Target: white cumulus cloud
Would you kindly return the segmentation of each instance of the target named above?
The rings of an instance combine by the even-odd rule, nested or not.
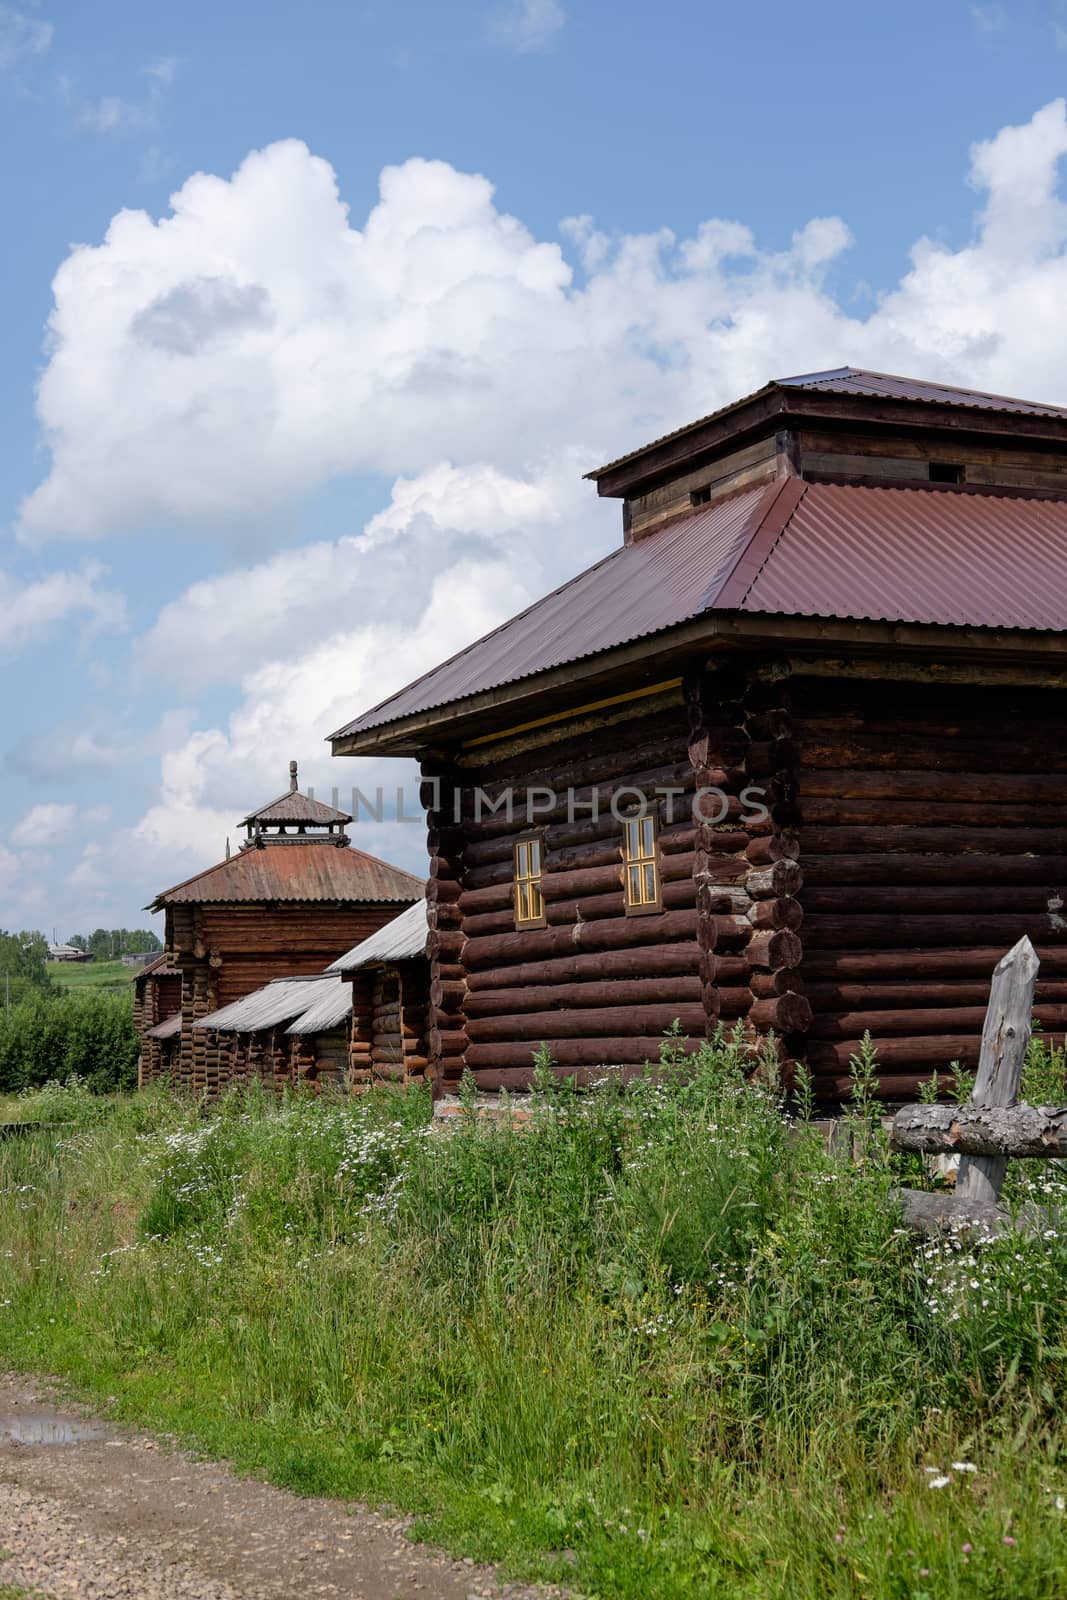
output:
[[[42,803],[33,806],[21,817],[12,830],[11,841],[18,848],[43,846],[58,842],[69,833],[75,819],[75,805],[63,803]]]
[[[0,652],[13,653],[51,633],[61,624],[72,618],[81,619],[82,635],[123,628],[126,618],[125,602],[121,595],[101,585],[106,569],[94,562],[85,562],[79,569],[55,571],[28,582],[0,569]]]

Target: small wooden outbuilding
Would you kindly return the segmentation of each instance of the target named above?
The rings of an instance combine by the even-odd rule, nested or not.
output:
[[[173,1071],[180,1039],[182,978],[180,969],[162,952],[139,970],[133,980],[134,996],[133,1016],[135,1029],[142,1038],[138,1067],[138,1080],[140,1086]]]
[[[425,901],[420,900],[330,966],[350,984],[352,1020],[349,1059],[349,1078],[355,1089],[379,1081],[407,1083],[426,1075],[429,1067],[428,1013],[430,981],[426,951],[428,932]]]
[[[754,1046],[773,1029],[786,1064],[804,1062],[823,1102],[849,1094],[849,1061],[868,1029],[878,1045],[883,1094],[906,1099],[933,1069],[976,1062],[990,970],[1024,932],[1042,957],[1036,1016],[1048,1030],[1067,1029],[1067,409],[844,368],[780,380],[593,473],[599,493],[622,500],[624,541],[612,555],[332,735],[335,755],[419,757],[429,833],[430,1066],[440,1093],[468,1067],[485,1090],[528,1085],[534,1050],[546,1041],[559,1071],[585,1078],[610,1065],[637,1072],[676,1018],[693,1048],[720,1023],[740,1023]]]
[[[345,1086],[352,999],[350,984],[330,972],[307,976],[277,978],[246,996],[194,1022],[194,1033],[204,1036],[219,1065],[219,1082],[222,1087],[258,1079],[280,1094],[285,1087],[300,1084]]]
[[[344,829],[352,817],[298,791],[296,761],[290,763],[290,787],[282,796],[242,819],[247,837],[236,854],[158,895],[149,909],[165,911],[165,950],[169,964],[181,972],[180,1038],[172,1076],[178,1085],[211,1096],[226,1082],[229,1072],[219,1030],[196,1029],[195,1024],[279,978],[317,977],[334,954],[370,934],[423,894],[422,880],[352,846]]]

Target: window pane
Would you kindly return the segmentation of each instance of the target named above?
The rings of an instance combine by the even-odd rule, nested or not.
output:
[[[517,893],[516,902],[517,916],[519,920],[528,920],[528,891],[527,884],[520,880],[517,885]]]
[[[527,846],[525,842],[519,842],[516,847],[516,871],[518,876],[523,877],[527,875]]]
[[[538,918],[542,916],[543,912],[543,900],[538,880],[534,880],[530,886],[530,904],[531,908],[530,913],[531,917]]]
[[[650,816],[643,819],[641,823],[641,829],[643,850],[642,852],[646,857],[652,855],[653,847],[653,820]]]
[[[636,866],[630,866],[627,871],[627,897],[631,905],[640,904],[640,868]]]
[[[530,865],[530,869],[533,874],[539,874],[541,869],[541,845],[539,840],[529,841],[528,848]]]
[[[652,863],[644,867],[644,876],[645,902],[650,904],[655,902],[657,898],[656,881],[656,869]]]

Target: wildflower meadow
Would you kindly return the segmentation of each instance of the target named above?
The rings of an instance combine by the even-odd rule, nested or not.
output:
[[[0,1359],[64,1378],[89,1399],[298,1490],[388,1503],[416,1513],[416,1534],[588,1595],[653,1600],[686,1596],[1031,1600],[1062,1594],[1067,1563],[1067,1238],[1054,1219],[1066,1188],[1053,1163],[1015,1164],[1012,1203],[1039,1198],[1048,1225],[999,1238],[922,1241],[902,1228],[892,1189],[924,1181],[918,1159],[890,1153],[869,1091],[877,1057],[859,1063],[854,1138],[831,1145],[803,1116],[787,1115],[771,1072],[748,1082],[740,1043],[722,1036],[702,1051],[695,1074],[676,1072],[677,1043],[665,1041],[663,1069],[623,1091],[608,1083],[590,1095],[544,1083],[528,1122],[486,1121],[470,1110],[432,1133],[426,1094],[384,1090],[353,1099],[232,1095],[208,1115],[163,1091],[100,1101],[81,1086],[47,1088],[49,1129],[0,1144]],[[1028,1070],[1033,1083],[1062,1090],[1063,1057],[1038,1039]]]

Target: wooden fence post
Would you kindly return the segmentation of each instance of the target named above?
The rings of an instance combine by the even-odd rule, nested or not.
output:
[[[1040,961],[1029,938],[1025,935],[1000,961],[994,971],[982,1037],[980,1061],[970,1102],[977,1106],[1010,1107],[1016,1103],[1025,1055],[1030,1038],[1034,995]],[[968,1203],[997,1203],[1007,1167],[1007,1156],[961,1156],[955,1195]]]

